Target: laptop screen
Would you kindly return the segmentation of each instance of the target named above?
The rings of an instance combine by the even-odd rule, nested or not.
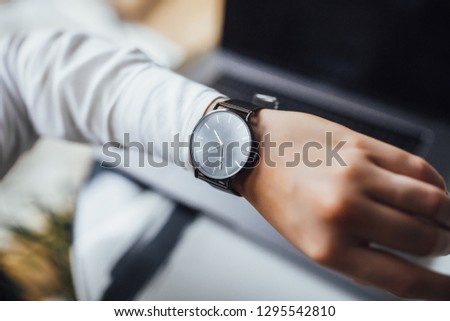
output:
[[[329,0],[227,0],[225,26],[222,46],[237,52],[278,66],[314,79],[326,82],[407,108],[450,120],[450,113],[446,112],[450,105],[450,0],[347,0],[343,1]]]

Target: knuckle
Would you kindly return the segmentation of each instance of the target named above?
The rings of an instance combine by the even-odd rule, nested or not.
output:
[[[362,174],[360,163],[358,160],[355,160],[355,156],[351,156],[353,157],[347,157],[347,160],[349,160],[349,162],[347,166],[340,167],[337,173],[338,179],[343,182],[356,182],[360,181]]]
[[[357,150],[366,150],[367,148],[367,140],[362,137],[353,137],[347,141],[349,141],[349,146],[352,147]]]
[[[325,202],[324,207],[322,213],[325,221],[334,225],[338,223],[344,223],[348,221],[351,210],[354,205],[354,201],[350,195],[343,193],[337,194],[330,198]]]
[[[419,176],[420,177],[424,177],[427,175],[430,166],[427,161],[426,161],[422,158],[418,156],[412,156],[411,162],[412,162],[415,169],[415,170]]]
[[[327,266],[333,266],[336,262],[336,253],[338,252],[335,247],[332,240],[324,240],[324,241],[311,247],[306,254],[310,258],[314,261],[322,265]]]

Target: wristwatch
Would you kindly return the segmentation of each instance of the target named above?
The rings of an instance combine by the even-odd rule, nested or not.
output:
[[[219,102],[214,106],[213,111],[205,115],[198,123],[195,127],[190,139],[190,152],[191,162],[194,168],[195,177],[207,182],[213,186],[227,192],[240,196],[241,195],[232,189],[232,181],[243,169],[252,167],[258,160],[258,144],[255,139],[252,128],[250,124],[250,118],[258,109],[278,106],[278,101],[273,97],[264,95],[260,95],[262,99],[255,98],[255,94],[253,101],[259,104],[258,105],[238,100],[232,99]],[[271,98],[275,99],[270,105]]]

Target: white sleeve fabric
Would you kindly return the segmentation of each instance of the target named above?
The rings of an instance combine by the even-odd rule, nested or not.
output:
[[[0,179],[4,175],[21,153],[30,148],[39,136],[49,136],[98,145],[111,141],[118,142],[123,145],[125,134],[129,134],[130,141],[141,142],[145,146],[154,143],[154,153],[162,156],[162,142],[172,143],[177,133],[181,142],[187,142],[193,128],[211,102],[223,95],[214,90],[189,80],[155,64],[142,52],[135,48],[119,48],[105,40],[80,33],[56,31],[41,31],[28,34],[17,34],[7,37],[0,45]],[[182,148],[179,160],[188,164],[188,148]],[[169,148],[168,159],[173,160],[173,150]]]

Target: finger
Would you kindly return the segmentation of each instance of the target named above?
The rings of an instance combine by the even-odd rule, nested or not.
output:
[[[450,232],[437,226],[431,225],[419,220],[396,209],[369,199],[359,202],[362,203],[354,207],[359,211],[348,214],[346,219],[341,221],[343,228],[360,240],[381,245],[410,254],[421,256],[428,256],[445,255],[450,254]]]
[[[380,168],[375,168],[371,176],[371,180],[367,187],[367,192],[370,197],[400,210],[432,220],[444,225],[450,227],[450,197],[442,190],[434,186],[410,177],[396,174]]]
[[[450,300],[450,277],[431,271],[407,261],[385,251],[362,246],[355,246],[348,249],[346,252],[345,258],[337,268],[343,273],[363,282],[376,287],[382,288],[400,297],[414,299],[441,300]]]
[[[438,173],[434,167],[433,167],[421,157],[414,155],[396,147],[369,137],[365,142],[367,145],[370,159],[376,164],[381,167],[398,174],[404,175],[418,179],[436,186],[441,189],[446,190],[445,182],[442,176]]]

